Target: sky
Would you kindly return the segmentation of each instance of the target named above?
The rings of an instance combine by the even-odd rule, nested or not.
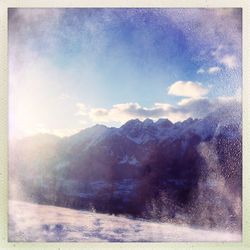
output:
[[[8,14],[9,62],[9,126],[10,136],[16,138],[32,135],[38,133],[48,133],[60,136],[68,136],[88,127],[98,124],[118,127],[130,119],[152,119],[167,118],[173,122],[182,121],[190,117],[202,118],[217,107],[227,103],[241,100],[242,78],[241,48],[242,36],[241,9],[170,9],[166,8],[152,9],[90,9],[60,9],[54,8],[40,9],[10,8]]]

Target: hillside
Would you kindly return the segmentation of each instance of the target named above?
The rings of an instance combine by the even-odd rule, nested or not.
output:
[[[213,231],[197,229],[185,226],[178,226],[167,223],[155,223],[142,220],[133,220],[128,218],[76,210],[58,207],[34,204],[17,201],[9,201],[10,212],[9,215],[10,220],[9,225],[9,240],[19,242],[26,241],[37,242],[41,241],[58,242],[98,242],[102,241],[107,242],[162,242],[169,241],[173,242],[184,241],[241,241],[241,235],[223,231]]]

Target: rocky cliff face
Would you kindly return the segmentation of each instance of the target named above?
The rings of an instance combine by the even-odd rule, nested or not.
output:
[[[194,224],[206,227],[229,227],[235,229],[241,229],[241,221],[242,141],[240,112],[237,119],[230,119],[230,116],[220,111],[209,115],[203,119],[191,119],[173,124],[168,119],[161,119],[156,122],[148,119],[142,122],[138,120],[131,120],[119,128],[108,128],[102,125],[98,125],[84,130],[73,136],[60,139],[50,135],[41,135],[23,139],[10,145],[10,160],[9,167],[10,189],[10,197],[55,205],[78,208],[93,209],[103,212],[136,216],[155,220]]]

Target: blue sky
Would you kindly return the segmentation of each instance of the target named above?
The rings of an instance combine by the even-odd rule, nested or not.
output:
[[[189,117],[203,117],[206,113],[196,112],[193,106],[206,102],[210,103],[211,107],[225,99],[240,98],[241,88],[241,9],[236,9],[9,9],[9,44],[10,130],[13,136],[23,136],[40,132],[46,132],[64,136],[74,133],[83,128],[99,123],[111,126],[119,126],[129,119],[138,118],[142,120],[149,117],[156,120],[162,116],[174,121],[184,120]]]

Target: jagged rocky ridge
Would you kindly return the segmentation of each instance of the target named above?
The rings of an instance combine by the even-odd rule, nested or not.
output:
[[[185,223],[210,228],[225,228],[235,230],[241,230],[242,153],[241,114],[240,109],[229,110],[223,109],[212,113],[202,119],[189,119],[183,122],[173,123],[166,119],[161,119],[154,123],[150,118],[144,121],[136,120],[130,120],[119,128],[109,128],[100,124],[84,130],[70,137],[60,139],[51,135],[39,135],[27,138],[10,144],[9,176],[10,180],[10,198],[66,207],[88,209],[113,214],[120,214],[160,221],[168,221],[176,223]]]

